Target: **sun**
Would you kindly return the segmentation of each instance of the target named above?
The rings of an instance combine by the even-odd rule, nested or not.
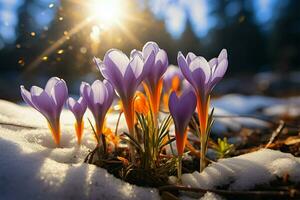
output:
[[[101,25],[112,25],[120,22],[120,20],[123,14],[122,5],[121,0],[92,0],[91,4],[90,5],[90,10],[92,17],[96,20],[98,20]]]

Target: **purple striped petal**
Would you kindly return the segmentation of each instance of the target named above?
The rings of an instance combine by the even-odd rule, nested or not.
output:
[[[36,107],[47,119],[51,121],[55,120],[58,116],[58,113],[56,113],[56,109],[55,104],[52,99],[47,93],[47,92],[40,88],[36,86],[33,86],[31,89],[32,101],[33,103]]]
[[[124,76],[126,70],[129,63],[129,59],[128,58],[122,51],[114,49],[111,49],[105,54],[103,62],[105,66],[109,66],[109,68],[114,68],[114,74],[116,70],[120,70],[118,71],[121,72],[122,76]]]
[[[226,49],[222,49],[218,57],[218,63],[220,63],[223,59],[227,59],[227,50]]]
[[[186,57],[186,61],[188,64],[189,65],[192,61],[193,60],[197,57],[194,53],[190,52],[189,52]]]
[[[68,95],[68,90],[66,84],[64,80],[59,80],[53,87],[51,91],[51,97],[56,105],[57,112],[61,112],[62,109],[65,102],[66,102]]]
[[[61,80],[57,77],[53,77],[49,79],[46,84],[45,89],[45,90],[49,96],[51,96],[52,88],[53,90],[54,86]]]
[[[175,124],[176,132],[183,135],[184,134],[188,124],[195,110],[197,101],[195,95],[193,91],[188,91],[184,93],[178,98],[175,92],[172,92],[169,98],[169,109]]]
[[[39,112],[38,108],[35,108],[37,107],[33,104],[31,96],[31,93],[27,90],[25,88],[22,84],[20,87],[21,91],[21,95],[24,101],[29,105],[34,108],[38,110]]]
[[[185,58],[181,52],[179,52],[177,58],[178,65],[180,68],[182,73],[187,80],[188,81],[192,84],[191,85],[195,86],[195,84],[193,80],[191,72],[189,68],[189,66]]]
[[[143,55],[144,59],[147,59],[150,55],[153,51],[155,55],[159,52],[159,45],[158,47],[157,43],[153,42],[147,42],[144,46],[142,50]]]
[[[77,101],[71,97],[69,98],[68,98],[67,102],[67,106],[69,109],[74,115],[77,121],[78,122],[80,123],[85,112],[87,107],[86,106],[85,100],[81,97],[80,97],[78,101]]]

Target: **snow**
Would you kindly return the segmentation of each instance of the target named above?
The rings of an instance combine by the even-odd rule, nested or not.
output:
[[[0,99],[0,195],[0,199],[87,199],[159,199],[158,190],[151,188],[144,188],[128,184],[112,176],[103,169],[82,163],[88,152],[94,148],[96,144],[86,117],[92,119],[91,113],[85,113],[85,131],[81,146],[78,146],[74,132],[74,124],[75,120],[71,112],[63,110],[61,118],[62,137],[61,142],[62,148],[56,148],[45,120],[42,115],[30,107],[17,105]],[[212,164],[202,173],[183,174],[183,183],[188,186],[208,188],[212,188],[228,184],[230,189],[249,189],[258,184],[266,184],[275,179],[289,173],[291,181],[300,181],[300,160],[292,155],[266,149],[232,158],[224,159]],[[260,97],[249,97],[238,95],[227,95],[219,99],[213,101],[216,115],[227,115],[255,113],[257,109],[263,108],[263,114],[274,116],[280,115],[285,112],[287,105],[297,107],[300,103],[300,98],[280,99]],[[267,124],[259,120],[239,118],[217,118],[213,130],[220,135],[229,129],[238,130],[243,126],[266,127]],[[107,120],[107,125],[114,130],[118,115],[111,112]],[[221,197],[208,192],[202,199],[221,199]],[[125,119],[121,116],[119,130],[126,130]],[[277,109],[272,113],[272,107]]]
[[[36,127],[32,128],[19,127],[8,125],[0,125],[0,199],[75,199],[133,199],[159,199],[159,195],[157,190],[152,188],[143,188],[128,184],[112,176],[105,170],[92,165],[84,164],[83,160],[89,151],[95,147],[95,142],[89,128],[86,129],[82,145],[78,147],[75,137],[73,126],[74,118],[70,112],[64,110],[62,114],[62,137],[61,144],[62,148],[53,148],[55,147],[45,121],[39,113],[28,107],[19,106],[2,100],[0,100],[0,123],[10,123]]]
[[[220,196],[214,193],[208,192],[206,193],[205,193],[203,197],[199,198],[199,200],[223,200],[225,199]],[[195,198],[191,198],[187,196],[184,196],[180,199],[185,200],[195,200]]]
[[[254,188],[257,185],[269,184],[271,181],[276,180],[277,177],[282,177],[288,174],[289,176],[289,180],[295,183],[300,182],[300,159],[288,153],[281,153],[283,152],[267,149],[261,149],[261,150],[231,158],[221,159],[217,162],[210,165],[201,173],[197,172],[182,175],[182,181],[185,186],[198,187],[210,189],[227,185],[229,185],[229,189],[234,190],[245,190]]]

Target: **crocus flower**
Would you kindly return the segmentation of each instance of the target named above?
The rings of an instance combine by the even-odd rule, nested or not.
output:
[[[111,83],[119,96],[122,102],[123,109],[129,132],[134,137],[134,99],[135,93],[138,87],[150,70],[150,68],[153,64],[155,57],[155,53],[149,50],[148,57],[143,57],[138,53],[132,53],[129,59],[124,53],[120,51],[115,49],[111,49],[105,54],[103,62],[96,57],[94,60],[103,76]]]
[[[152,65],[148,75],[145,77],[144,84],[145,91],[150,101],[150,105],[153,112],[153,114],[156,120],[159,110],[161,94],[163,86],[163,81],[162,77],[165,72],[166,72],[168,65],[168,60],[167,53],[162,49],[160,49],[156,42],[147,42],[144,46],[141,53],[135,50],[133,50],[132,54],[136,54],[137,53],[143,56],[144,60],[148,57],[151,52],[154,52],[155,56],[155,60]]]
[[[134,110],[138,113],[145,115],[147,115],[149,111],[149,108],[147,100],[145,95],[141,92],[136,92],[136,94],[134,102]]]
[[[171,91],[179,91],[181,83],[184,78],[178,66],[170,65],[163,76],[163,88],[165,93],[167,93]]]
[[[184,151],[185,144],[187,136],[186,130],[189,122],[195,110],[197,101],[195,94],[191,90],[184,93],[178,98],[175,91],[172,92],[169,98],[169,107],[170,113],[173,119],[175,127],[176,141],[178,153],[179,156],[182,156]]]
[[[96,130],[96,134],[100,137],[102,135],[103,131],[104,123],[107,112],[112,104],[114,96],[114,91],[112,85],[106,80],[105,79],[102,83],[100,80],[97,80],[91,85],[85,82],[82,82],[80,88],[81,95],[87,104],[87,106],[92,113],[95,121]]]
[[[77,139],[78,145],[79,143],[80,145],[83,132],[84,127],[84,123],[82,119],[85,112],[87,108],[87,104],[85,100],[81,96],[77,101],[71,97],[69,97],[67,101],[67,105],[69,109],[74,115],[76,120],[75,127]]]
[[[168,104],[169,98],[171,91],[174,91],[179,92],[180,88],[181,88],[181,84],[184,78],[180,70],[177,66],[171,65],[170,65],[163,76],[163,89],[164,93],[163,94],[163,104],[165,109],[168,109]]]
[[[64,104],[68,96],[68,90],[65,81],[56,77],[51,77],[53,78],[49,79],[44,89],[36,86],[31,86],[30,92],[22,85],[20,86],[21,90],[21,94],[24,101],[29,105],[34,108],[38,111],[46,118],[54,140],[54,141],[58,147],[60,144],[60,133],[61,135],[60,126],[60,115]]]
[[[103,61],[97,58],[94,59],[94,60],[103,76],[105,78],[111,83],[122,101],[122,105],[129,133],[133,137],[135,137],[134,128],[134,114],[135,116],[134,107],[134,99],[135,93],[138,87],[145,77],[149,72],[155,58],[154,52],[150,52],[147,58],[142,57],[141,54],[133,52],[129,59],[125,54],[119,50],[111,49],[105,55]],[[133,146],[129,145],[131,160],[135,163],[134,150]]]
[[[190,90],[184,93],[178,98],[175,91],[172,92],[169,98],[169,109],[175,125],[175,132],[177,149],[179,161],[178,162],[178,177],[180,180],[181,174],[181,161],[185,146],[185,145],[187,138],[187,132],[186,130],[189,122],[194,112],[196,107],[197,101],[196,97],[193,91]]]
[[[198,56],[192,53],[188,53],[185,58],[180,51],[178,54],[178,64],[182,72],[186,79],[191,85],[193,87],[197,97],[197,108],[199,119],[200,125],[201,141],[201,145],[204,145],[205,138],[207,134],[208,116],[209,103],[210,99],[210,94],[215,85],[222,79],[227,69],[228,63],[227,56],[227,52],[224,48],[220,53],[218,57],[212,59],[208,62],[204,57]],[[201,155],[201,159],[204,159],[204,155]],[[204,148],[200,148],[204,151]],[[204,152],[201,153],[204,154]]]

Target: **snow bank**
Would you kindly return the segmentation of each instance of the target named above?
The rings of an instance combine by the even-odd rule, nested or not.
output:
[[[95,147],[95,142],[89,128],[85,129],[85,135],[83,139],[83,143],[79,148],[76,141],[73,126],[74,119],[71,113],[67,111],[63,111],[62,116],[62,137],[61,144],[62,148],[56,148],[53,142],[45,120],[40,114],[31,108],[20,106],[4,101],[0,101],[0,123],[10,123],[36,127],[32,128],[19,127],[8,125],[0,125],[0,199],[50,199],[65,200],[70,199],[74,200],[95,199],[160,199],[156,189],[139,187],[123,182],[109,174],[106,170],[87,164],[83,164],[83,160],[89,151]]]
[[[89,112],[85,114],[85,131],[82,141],[82,146],[78,146],[75,136],[73,124],[75,120],[71,112],[63,110],[61,118],[62,132],[61,144],[62,148],[56,148],[43,116],[31,108],[14,104],[6,101],[0,100],[0,143],[0,199],[94,199],[160,199],[156,189],[139,187],[125,183],[115,178],[104,170],[91,165],[83,164],[83,161],[89,150],[93,149],[96,145],[86,118],[92,118]],[[300,168],[299,159],[289,154],[268,150],[263,150],[233,158],[225,159],[211,165],[202,173],[184,174],[183,179],[184,184],[196,187],[212,188],[226,184],[230,184],[230,189],[246,189],[251,188],[258,184],[268,183],[277,176],[281,177],[288,172],[292,181],[300,180]],[[230,104],[222,103],[220,99],[214,102],[216,109],[215,114],[233,114],[242,113],[242,108],[247,108],[246,113],[261,107],[282,104],[281,100],[267,99],[267,103],[263,103],[264,99],[257,101],[258,105],[246,103],[246,97],[224,96],[223,103],[229,100]],[[245,125],[249,125],[248,121],[237,119],[223,119],[219,118],[214,126],[220,133],[228,128],[237,129]],[[114,114],[110,114],[107,120],[108,126],[114,129],[118,116]],[[219,197],[208,192],[202,199],[220,199]],[[120,130],[126,130],[123,116],[120,125]],[[240,106],[234,110],[232,104],[236,105],[236,101],[240,102]],[[298,99],[294,99],[289,102],[299,104]],[[253,121],[253,125],[261,124]]]
[[[258,151],[227,159],[221,159],[217,162],[210,165],[201,173],[197,172],[190,174],[183,174],[182,179],[183,184],[187,186],[205,188],[209,189],[221,186],[229,185],[229,189],[236,190],[245,190],[254,188],[257,185],[267,184],[274,180],[278,177],[282,177],[287,174],[289,175],[289,180],[293,182],[300,182],[300,158],[295,157],[291,154],[273,150],[263,149]]]

